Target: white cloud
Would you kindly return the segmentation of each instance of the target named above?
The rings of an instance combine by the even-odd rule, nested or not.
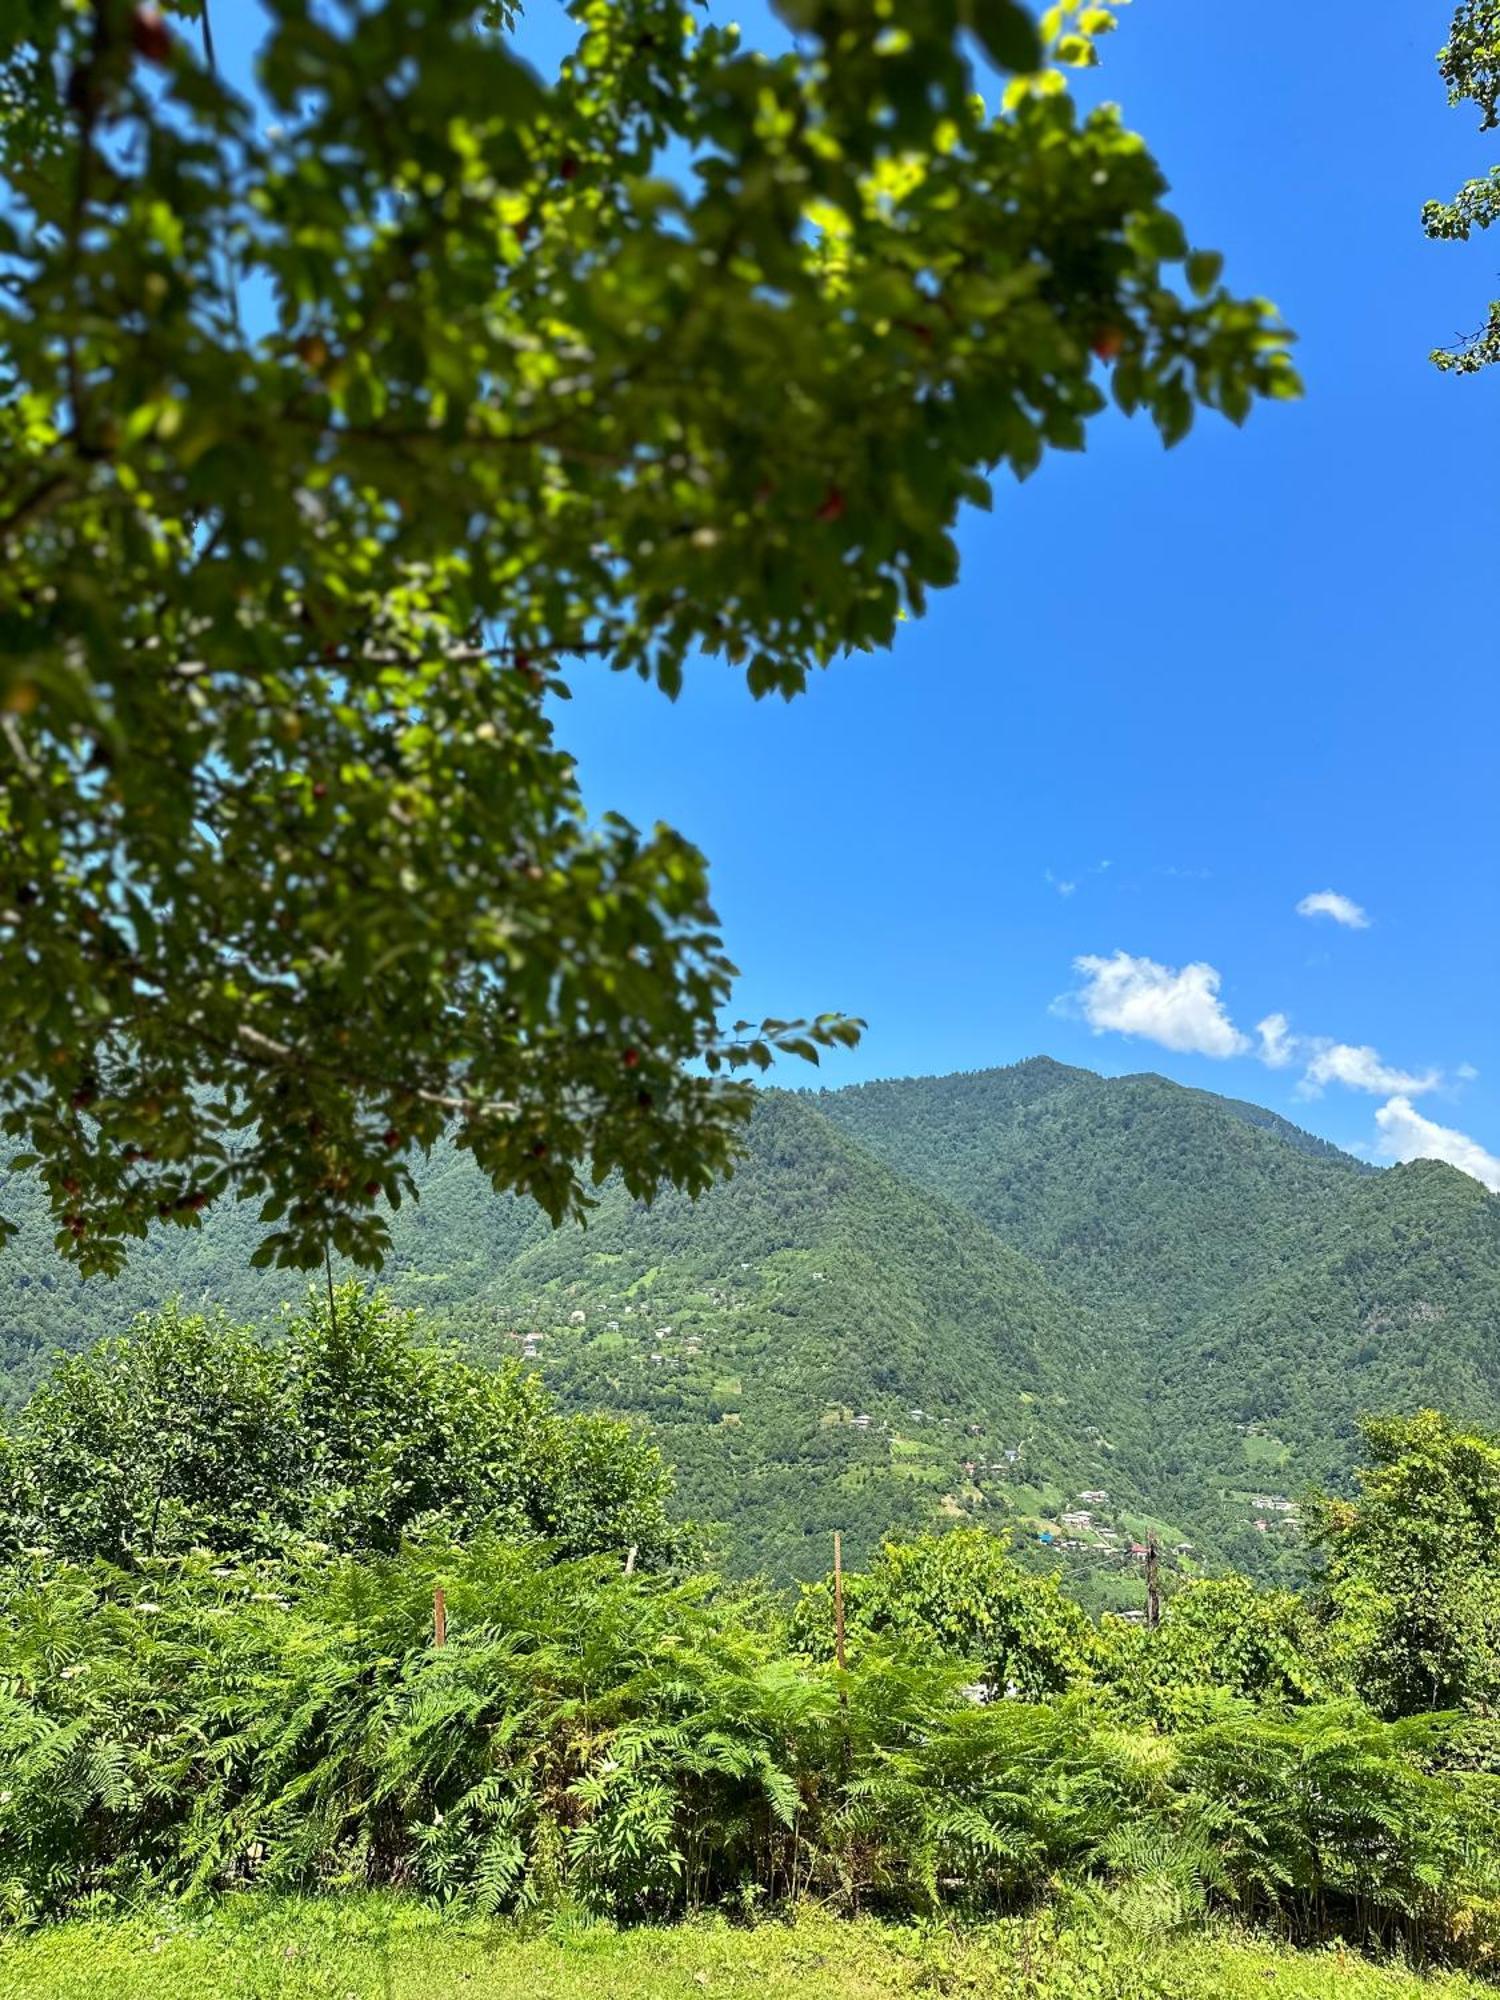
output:
[[[1217,995],[1222,977],[1213,966],[1199,962],[1176,969],[1119,951],[1109,958],[1087,955],[1074,959],[1074,969],[1085,976],[1085,984],[1071,997],[1095,1033],[1113,1031],[1146,1039],[1173,1050],[1224,1058],[1246,1052],[1251,1044],[1231,1023]]]
[[[1405,1095],[1395,1095],[1375,1113],[1380,1134],[1379,1151],[1385,1156],[1402,1162],[1425,1158],[1442,1160],[1482,1182],[1490,1190],[1500,1192],[1500,1160],[1463,1132],[1437,1124],[1418,1113]]]
[[[1330,889],[1311,893],[1303,897],[1296,907],[1298,915],[1309,918],[1327,916],[1340,925],[1354,929],[1368,928],[1371,921],[1363,907],[1349,897]]]
[[[1327,1083],[1336,1082],[1351,1088],[1378,1094],[1396,1093],[1406,1097],[1427,1092],[1437,1087],[1442,1080],[1440,1072],[1430,1070],[1420,1075],[1405,1072],[1386,1064],[1375,1048],[1320,1041],[1305,1044],[1311,1052],[1305,1073],[1298,1086],[1299,1095],[1316,1096]]]
[[[1416,1096],[1437,1088],[1443,1081],[1441,1070],[1429,1070],[1418,1075],[1387,1064],[1376,1049],[1367,1045],[1349,1045],[1325,1038],[1293,1034],[1287,1014],[1277,1011],[1256,1024],[1259,1043],[1256,1056],[1268,1068],[1283,1069],[1295,1062],[1306,1064],[1295,1094],[1304,1098],[1317,1097],[1330,1082],[1380,1095]]]
[[[1044,878],[1047,883],[1056,890],[1057,894],[1065,898],[1071,896],[1075,891],[1077,886],[1076,881],[1057,877],[1052,870],[1048,869],[1044,871]]]
[[[1256,1031],[1260,1039],[1259,1058],[1266,1066],[1279,1069],[1287,1066],[1296,1058],[1297,1038],[1290,1035],[1288,1016],[1278,1011],[1259,1022]]]
[[[1294,1094],[1313,1099],[1332,1083],[1392,1100],[1379,1115],[1383,1127],[1404,1108],[1412,1117],[1410,1099],[1441,1087],[1445,1077],[1439,1068],[1412,1073],[1387,1063],[1376,1048],[1294,1033],[1287,1013],[1275,1011],[1257,1022],[1254,1041],[1236,1028],[1219,998],[1221,975],[1214,966],[1199,961],[1178,969],[1118,950],[1110,957],[1082,955],[1073,962],[1085,983],[1057,1003],[1059,1010],[1081,1015],[1095,1033],[1115,1032],[1148,1040],[1172,1050],[1222,1058],[1250,1054],[1272,1071],[1302,1065]],[[1439,1140],[1470,1149],[1484,1162],[1491,1157],[1460,1135],[1419,1118],[1416,1124]],[[1457,1073],[1461,1078],[1475,1074],[1466,1064]]]

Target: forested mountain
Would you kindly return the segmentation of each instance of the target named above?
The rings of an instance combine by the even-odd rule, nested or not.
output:
[[[1096,1483],[1108,1455],[1099,1441],[1100,1391],[1095,1332],[1032,1262],[1008,1249],[961,1208],[920,1190],[852,1145],[806,1100],[768,1095],[757,1114],[748,1155],[733,1179],[695,1203],[671,1194],[647,1210],[611,1190],[587,1231],[551,1234],[522,1251],[494,1288],[498,1326],[532,1333],[550,1381],[568,1405],[597,1402],[643,1414],[659,1432],[695,1511],[732,1518],[738,1558],[811,1575],[826,1567],[829,1530],[840,1525],[865,1549],[888,1525],[1029,1503],[1038,1484],[1061,1504],[1069,1482]]]
[[[1274,1551],[1278,1510],[1254,1507],[1256,1494],[1292,1497],[1311,1480],[1341,1480],[1352,1457],[1359,1414],[1439,1405],[1491,1423],[1500,1411],[1500,1201],[1455,1169],[1427,1160],[1378,1172],[1266,1110],[1145,1075],[1108,1079],[1043,1059],[974,1074],[875,1083],[817,1096],[818,1107],[869,1152],[972,1211],[1001,1239],[1038,1262],[1061,1293],[1097,1323],[1117,1393],[1111,1436],[1139,1484],[1179,1518],[1218,1524],[1210,1538],[1248,1568],[1264,1568],[1250,1540],[1254,1518],[1268,1519]]]
[[[788,1575],[819,1572],[834,1525],[862,1552],[884,1530],[939,1518],[1008,1521],[1033,1549],[1089,1575],[1095,1595],[1130,1577],[1129,1542],[1151,1523],[1208,1559],[1272,1574],[1289,1562],[1291,1506],[1306,1483],[1346,1475],[1358,1413],[1436,1405],[1481,1422],[1500,1418],[1500,1203],[1467,1177],[1430,1161],[1377,1174],[1270,1113],[1144,1075],[1112,1080],[1041,1059],[1006,1069],[763,1099],[740,1171],[697,1203],[669,1194],[647,1209],[610,1183],[588,1228],[553,1231],[532,1208],[492,1195],[469,1162],[441,1148],[426,1165],[420,1202],[399,1212],[385,1283],[484,1354],[530,1356],[568,1405],[632,1412],[660,1434],[691,1513],[725,1525],[731,1561]],[[23,1230],[0,1260],[0,1359],[10,1400],[25,1393],[54,1347],[76,1348],[175,1291],[268,1324],[302,1279],[248,1267],[257,1228],[249,1211],[154,1235],[120,1281],[83,1283],[56,1257],[36,1187],[13,1176],[0,1200]],[[1107,1492],[1086,1525],[1061,1523],[1083,1490]]]
[[[495,1358],[514,1352],[539,1360],[566,1406],[629,1410],[657,1429],[678,1472],[684,1505],[698,1518],[728,1527],[733,1561],[786,1574],[820,1573],[833,1526],[847,1529],[853,1556],[890,1528],[999,1509],[1064,1506],[1070,1482],[1089,1483],[1103,1464],[1094,1408],[1097,1338],[1033,1263],[1004,1246],[967,1212],[915,1186],[851,1144],[807,1099],[767,1092],[739,1172],[696,1203],[671,1192],[649,1209],[609,1184],[587,1229],[552,1230],[532,1208],[491,1194],[467,1161],[440,1151],[424,1178],[423,1200],[395,1217],[395,1249],[384,1279],[400,1301],[427,1306],[449,1330]],[[250,1217],[232,1216],[198,1232],[159,1231],[121,1280],[83,1285],[55,1258],[37,1190],[14,1179],[3,1192],[23,1231],[3,1261],[3,1333],[13,1401],[38,1377],[50,1348],[76,1347],[177,1291],[270,1323],[278,1301],[302,1290],[295,1274],[252,1272]]]
[[[1113,1079],[1039,1059],[1008,1068],[937,1078],[873,1083],[816,1097],[819,1108],[858,1143],[907,1176],[969,1208],[1004,1240],[1040,1261],[1055,1280],[1123,1324],[1153,1330],[1190,1323],[1236,1290],[1282,1268],[1329,1205],[1337,1206],[1366,1168],[1266,1111],[1143,1075]]]
[[[1274,1430],[1304,1476],[1337,1477],[1349,1462],[1356,1413],[1447,1407],[1492,1421],[1500,1406],[1500,1202],[1476,1181],[1436,1161],[1419,1161],[1359,1179],[1343,1202],[1321,1212],[1298,1259],[1202,1316],[1165,1369],[1160,1398],[1173,1426],[1190,1425],[1206,1445],[1214,1431]]]

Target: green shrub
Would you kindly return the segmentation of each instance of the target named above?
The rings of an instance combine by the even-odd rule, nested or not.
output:
[[[1451,1719],[1384,1724],[1352,1704],[1261,1711],[1225,1695],[1217,1719],[1173,1736],[1121,1724],[1087,1691],[1044,1702],[970,1700],[965,1665],[866,1640],[847,1671],[787,1650],[776,1624],[708,1578],[625,1577],[616,1558],[555,1561],[546,1550],[485,1539],[466,1550],[416,1546],[393,1558],[232,1567],[200,1555],[123,1571],[60,1566],[19,1576],[0,1603],[0,1896],[21,1917],[152,1891],[393,1883],[490,1912],[570,1902],[621,1918],[783,1902],[812,1891],[852,1910],[993,1912],[1026,1907],[1056,1882],[1159,1884],[1176,1906],[1275,1914],[1302,1933],[1342,1928],[1479,1954],[1489,1933],[1500,1781],[1444,1767]],[[432,1645],[432,1591],[446,1589],[448,1643]]]
[[[1030,1699],[1056,1694],[1090,1678],[1101,1656],[1095,1626],[1077,1604],[1063,1594],[1056,1576],[1028,1576],[1012,1560],[1002,1539],[980,1528],[883,1543],[868,1571],[845,1578],[846,1636],[851,1655],[870,1643],[897,1643],[968,1663],[990,1694],[1014,1693]],[[818,1658],[832,1655],[834,1616],[831,1579],[803,1589],[792,1627],[797,1642]]]
[[[59,1363],[0,1446],[0,1551],[42,1545],[67,1559],[125,1564],[205,1546],[243,1558],[273,1554],[294,1540],[319,1540],[342,1552],[390,1553],[430,1528],[459,1539],[481,1529],[548,1538],[565,1554],[634,1546],[645,1568],[675,1560],[688,1543],[668,1511],[673,1482],[656,1448],[630,1427],[603,1418],[559,1417],[537,1377],[516,1364],[490,1370],[421,1339],[418,1315],[397,1309],[385,1294],[348,1284],[331,1299],[315,1288],[279,1343],[268,1347],[221,1315],[190,1315],[175,1304],[138,1320],[129,1334]]]

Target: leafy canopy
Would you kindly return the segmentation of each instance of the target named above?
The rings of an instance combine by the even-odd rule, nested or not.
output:
[[[547,711],[562,656],[596,659],[674,693],[698,654],[740,667],[754,692],[792,695],[837,654],[880,647],[955,574],[958,507],[989,504],[991,470],[1033,471],[1048,449],[1076,449],[1106,401],[1094,356],[1112,366],[1114,399],[1179,440],[1201,404],[1242,421],[1256,398],[1296,393],[1283,333],[1265,302],[1235,298],[1163,203],[1163,173],[1111,107],[1080,115],[1055,65],[1090,61],[1109,9],[1054,7],[1040,32],[1015,1],[783,0],[797,50],[769,57],[670,0],[571,0],[577,47],[549,83],[465,0],[383,0],[328,9],[270,0],[255,104],[197,54],[197,36],[129,0],[31,1],[0,29],[0,760],[0,1054],[7,1129],[44,1173],[64,1252],[106,1270],[159,1218],[190,1226],[224,1194],[263,1202],[265,1260],[310,1266],[326,1247],[378,1262],[413,1153],[450,1127],[497,1187],[532,1194],[555,1220],[586,1205],[589,1178],[700,1189],[731,1160],[750,1094],[735,1070],[852,1038],[847,1020],[721,1030],[731,979],[699,854],[673,832],[589,818]],[[974,96],[973,51],[1014,72],[997,115]]]
[[[1500,4],[1495,0],[1459,0],[1446,43],[1436,57],[1452,106],[1472,102],[1480,111],[1480,130],[1488,133],[1500,125]],[[1424,205],[1423,222],[1429,238],[1467,241],[1474,232],[1488,229],[1500,216],[1500,169],[1497,165],[1485,175],[1467,181],[1449,201],[1431,200]],[[1500,357],[1500,300],[1491,303],[1485,325],[1457,347],[1435,349],[1431,359],[1444,371],[1472,374]]]
[[[854,1653],[875,1642],[913,1647],[923,1657],[938,1655],[966,1661],[981,1673],[988,1695],[1040,1699],[1088,1678],[1099,1652],[1091,1621],[1076,1603],[1062,1594],[1057,1576],[1029,1577],[1011,1559],[1001,1538],[981,1529],[957,1529],[950,1532],[884,1543],[867,1571],[849,1576],[845,1590],[847,1633]],[[804,1586],[794,1619],[793,1635],[807,1650],[826,1657],[832,1648],[834,1613],[832,1584]]]
[[[564,1555],[635,1548],[643,1569],[674,1559],[685,1546],[684,1531],[668,1518],[672,1481],[656,1448],[622,1422],[557,1415],[538,1377],[519,1368],[486,1369],[420,1340],[416,1316],[350,1283],[327,1299],[315,1287],[278,1344],[267,1346],[222,1316],[192,1315],[175,1306],[139,1319],[130,1333],[60,1363],[0,1443],[0,1550],[47,1550],[54,1559],[129,1565],[206,1548],[252,1558],[294,1552],[309,1542],[342,1553],[393,1552],[408,1538],[435,1535],[446,1545],[485,1532],[544,1542]]]

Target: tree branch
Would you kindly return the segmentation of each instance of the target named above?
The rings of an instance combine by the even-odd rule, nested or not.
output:
[[[72,473],[60,470],[48,476],[24,499],[16,504],[9,513],[0,518],[0,538],[6,538],[20,531],[60,502],[72,486]]]

